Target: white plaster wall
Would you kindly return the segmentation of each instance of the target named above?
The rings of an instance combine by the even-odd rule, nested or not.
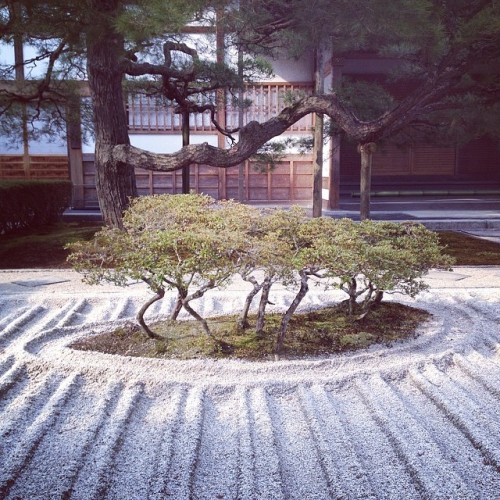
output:
[[[136,147],[157,153],[172,153],[178,151],[182,146],[182,139],[180,135],[152,134],[130,134],[130,140],[132,145]],[[190,140],[191,144],[200,144],[207,141],[210,145],[217,146],[217,136],[213,135],[191,135]],[[95,149],[95,141],[90,141],[82,145],[82,152],[93,154]]]
[[[304,138],[304,134],[298,135],[294,135],[286,133],[286,134],[272,138],[267,142],[272,143],[279,143],[284,141],[288,139],[297,140]],[[287,145],[287,147],[283,154],[288,155],[300,155],[301,153],[300,148],[292,143],[291,145]],[[231,143],[229,139],[226,139],[226,146],[227,148],[231,147]],[[233,136],[236,141],[240,140],[238,134],[234,134]],[[217,145],[216,143],[213,145]]]
[[[215,62],[216,58],[216,46],[214,34],[184,34],[180,36],[176,36],[176,40],[184,43],[189,47],[196,50],[200,59],[203,60]],[[157,40],[154,46],[136,54],[138,58],[139,62],[157,63],[161,64],[164,62],[163,45],[163,40]],[[171,55],[174,65],[177,64],[181,66],[184,64],[191,64],[192,57],[180,51],[172,51]],[[133,79],[131,76],[127,78]]]
[[[130,134],[130,141],[133,146],[153,152],[158,153],[173,153],[182,148],[182,137],[179,135],[151,134]],[[206,142],[213,146],[217,146],[217,135],[202,135],[194,134],[190,136],[190,144],[200,144]]]
[[[12,44],[8,44],[4,41],[0,41],[0,65],[14,65],[14,49]]]
[[[275,75],[267,81],[280,82],[310,82],[313,80],[314,64],[314,60],[311,54],[306,54],[297,60],[283,58],[270,60]]]
[[[5,154],[13,154],[11,155],[23,154],[23,144],[19,141],[14,141],[10,139],[4,137],[0,137],[0,155]]]

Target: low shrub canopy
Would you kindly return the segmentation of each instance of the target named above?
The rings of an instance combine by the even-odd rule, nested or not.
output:
[[[242,328],[247,326],[246,315],[254,297],[261,291],[256,333],[262,334],[266,307],[271,286],[278,281],[298,292],[284,315],[277,343],[277,350],[282,346],[289,320],[308,291],[308,280],[313,276],[324,283],[325,288],[337,288],[347,292],[347,314],[361,320],[381,301],[384,293],[401,293],[413,297],[427,287],[421,278],[432,268],[449,268],[452,260],[443,254],[436,235],[421,225],[412,223],[384,223],[369,221],[357,223],[347,219],[335,220],[328,218],[309,219],[301,208],[260,211],[255,208],[229,201],[216,201],[208,196],[191,194],[187,195],[161,195],[139,198],[133,201],[124,216],[124,229],[103,228],[91,242],[81,242],[71,245],[70,261],[88,283],[111,282],[123,286],[130,278],[144,280],[155,294],[138,313],[139,324],[149,336],[155,337],[144,322],[144,313],[153,302],[162,298],[167,289],[177,290],[177,299],[170,318],[175,320],[182,307],[203,325],[203,329],[211,336],[207,322],[191,307],[191,301],[204,295],[208,290],[226,286],[237,273],[253,285],[239,321]]]
[[[67,181],[37,180],[30,181],[24,180],[0,181],[0,234],[9,232],[17,229],[34,228],[52,224],[58,221],[64,210],[69,207],[71,196],[71,183]]]

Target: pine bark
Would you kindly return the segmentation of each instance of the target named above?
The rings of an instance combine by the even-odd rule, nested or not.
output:
[[[296,296],[282,318],[279,332],[277,337],[276,350],[276,354],[278,354],[282,351],[284,343],[286,332],[291,318],[294,313],[307,293],[309,289],[308,282],[308,274],[304,271],[300,272],[301,279],[301,283],[300,288]]]
[[[265,312],[267,305],[269,301],[269,295],[272,284],[271,278],[265,278],[262,287],[261,297],[260,301],[257,315],[256,328],[256,335],[261,337],[264,333],[265,317]]]
[[[249,311],[254,298],[262,288],[264,283],[258,283],[256,279],[251,276],[243,279],[249,282],[253,285],[252,289],[246,297],[244,306],[238,320],[238,328],[242,329],[246,329],[249,325],[248,318]]]
[[[134,166],[125,159],[117,158],[112,154],[114,146],[130,146],[122,86],[124,71],[120,64],[124,51],[124,39],[114,31],[111,21],[120,3],[115,0],[103,1],[94,0],[91,7],[98,12],[100,23],[87,36],[87,64],[89,84],[93,101],[94,122],[96,134],[95,141],[95,159],[97,195],[104,221],[108,225],[122,228],[122,214],[129,202],[129,198],[137,196]]]

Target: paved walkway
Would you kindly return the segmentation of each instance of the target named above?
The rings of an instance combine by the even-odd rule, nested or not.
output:
[[[395,221],[412,220],[420,222],[432,229],[465,230],[477,231],[486,230],[500,230],[500,196],[487,195],[479,196],[450,196],[446,197],[426,196],[412,196],[372,198],[371,207],[371,217],[376,220],[391,220]],[[359,199],[349,198],[342,198],[339,210],[325,211],[325,214],[337,217],[359,218]]]
[[[389,220],[393,221],[412,220],[420,222],[432,229],[467,230],[475,231],[490,230],[500,231],[500,195],[465,195],[463,196],[448,196],[444,197],[428,196],[373,197],[371,204],[371,215],[374,220]],[[323,214],[337,218],[347,217],[355,220],[359,220],[359,198],[343,197],[338,210],[324,210]],[[84,218],[95,220],[101,218],[98,210],[69,210],[64,214],[67,219],[80,220]],[[254,206],[287,206],[286,204],[272,205],[259,203]]]

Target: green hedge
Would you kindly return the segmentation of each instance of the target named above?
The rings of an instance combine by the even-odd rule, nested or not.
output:
[[[41,180],[31,181],[19,180],[0,181],[0,235],[18,229],[38,227],[51,224],[59,220],[64,210],[69,206],[71,198],[71,181]]]

